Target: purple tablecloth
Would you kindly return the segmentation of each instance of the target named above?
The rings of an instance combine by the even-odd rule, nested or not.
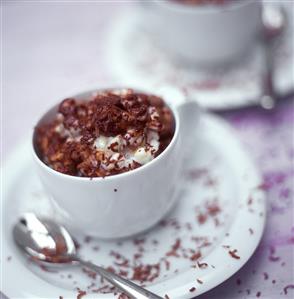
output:
[[[294,220],[293,212],[294,170],[293,166],[294,152],[294,108],[293,97],[283,101],[275,111],[270,113],[257,108],[253,108],[235,112],[229,112],[222,114],[236,129],[242,141],[255,160],[264,178],[264,184],[268,197],[268,211],[266,229],[260,245],[251,259],[242,269],[226,282],[204,295],[199,297],[204,299],[223,298],[253,298],[257,297],[274,299],[287,297],[294,298]]]
[[[109,30],[111,22],[124,10],[129,8],[130,4],[123,1],[86,3],[76,2],[66,3],[38,3],[33,1],[29,3],[19,3],[8,1],[3,8],[3,63],[2,70],[3,78],[2,151],[4,160],[17,144],[29,134],[36,119],[45,109],[72,90],[77,90],[87,85],[116,84],[103,58],[106,50],[105,37]],[[291,97],[282,101],[274,112],[267,112],[257,108],[244,109],[239,111],[222,113],[223,117],[229,121],[252,156],[263,175],[265,182],[264,187],[268,194],[268,217],[265,233],[261,243],[254,255],[242,269],[226,282],[198,298],[253,298],[257,297],[274,299],[279,298],[294,298],[294,256],[293,252],[294,238],[294,207],[293,203],[294,193],[294,101]]]

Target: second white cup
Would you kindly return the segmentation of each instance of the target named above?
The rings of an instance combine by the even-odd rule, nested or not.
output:
[[[142,2],[144,12],[141,21],[144,27],[156,40],[163,50],[165,50],[179,60],[183,60],[190,63],[194,63],[203,66],[221,65],[237,59],[249,49],[255,41],[262,27],[261,16],[262,2],[257,0],[233,1],[224,5],[192,5],[182,4],[175,1],[165,0],[151,0]]]

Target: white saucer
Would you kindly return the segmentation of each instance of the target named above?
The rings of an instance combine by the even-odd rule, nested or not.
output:
[[[120,17],[116,22],[109,34],[110,38],[107,47],[109,65],[113,74],[121,84],[148,90],[155,90],[162,87],[171,86],[176,87],[188,97],[196,100],[202,106],[211,109],[226,109],[246,106],[258,103],[262,90],[262,80],[265,62],[265,58],[262,46],[257,44],[244,60],[234,64],[230,67],[206,70],[191,66],[189,67],[179,63],[175,63],[157,44],[148,33],[142,30],[138,21],[139,15],[133,11]],[[276,63],[274,80],[277,93],[283,96],[293,91],[294,87],[293,65],[294,53],[292,49],[293,39],[293,3],[282,1],[271,5],[284,5],[288,16],[288,25],[283,36],[279,41],[275,48]]]
[[[149,289],[162,296],[167,295],[171,298],[192,298],[211,289],[226,280],[243,266],[254,252],[261,238],[265,223],[266,204],[264,192],[261,187],[261,180],[253,163],[235,136],[233,131],[223,120],[211,115],[202,115],[197,139],[194,143],[193,151],[187,158],[187,168],[183,175],[183,182],[179,182],[180,196],[178,204],[162,223],[134,240],[108,241],[95,240],[79,236],[78,241],[81,245],[81,255],[105,266],[113,266],[117,269],[126,270],[131,277],[134,271],[127,267],[127,262],[114,253],[110,255],[111,250],[117,252],[132,262],[136,260],[138,264],[153,264],[152,271],[156,276],[158,268],[156,264],[160,262],[160,274],[151,282],[145,283]],[[23,258],[13,242],[11,234],[12,225],[19,215],[28,210],[54,217],[54,209],[43,192],[32,165],[29,143],[19,146],[5,165],[3,171],[3,184],[1,238],[2,249],[1,266],[3,271],[2,292],[10,298],[48,298],[57,299],[60,295],[64,298],[77,298],[77,287],[88,292],[87,285],[93,290],[101,286],[99,276],[95,279],[89,277],[78,268],[57,269],[57,273],[47,272]],[[118,295],[90,293],[82,298],[119,298]],[[134,253],[141,254],[141,258],[134,259]],[[196,261],[198,251],[201,251],[201,258]],[[117,261],[121,266],[113,264]]]

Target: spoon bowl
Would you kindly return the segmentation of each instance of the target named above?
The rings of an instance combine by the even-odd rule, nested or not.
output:
[[[76,248],[75,243],[66,229],[62,226],[57,224],[51,220],[45,218],[41,221],[34,213],[25,213],[19,220],[13,228],[13,232],[14,240],[22,250],[33,259],[42,262],[58,264],[69,263],[73,263],[73,258],[76,254]]]
[[[87,261],[82,260],[77,254],[77,249],[74,240],[66,229],[62,226],[47,218],[40,218],[32,213],[25,213],[15,225],[13,229],[13,236],[16,243],[32,260],[41,263],[46,263],[46,265],[54,266],[77,265],[79,264],[96,272],[121,291],[132,298],[141,299],[162,299],[162,298],[139,286],[134,283],[104,269]]]

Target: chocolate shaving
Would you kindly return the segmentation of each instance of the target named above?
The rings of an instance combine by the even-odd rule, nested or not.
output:
[[[77,299],[81,299],[83,297],[87,294],[86,291],[83,291],[78,288],[77,291],[78,289]]]
[[[289,288],[290,289],[294,289],[294,284],[290,284],[290,285],[285,286],[283,289],[285,295],[289,294],[288,293]]]
[[[208,267],[208,264],[204,262],[202,262],[202,263],[198,261],[197,264],[200,269],[204,269]]]
[[[191,256],[190,259],[191,261],[195,261],[199,259],[200,257],[201,259],[201,252],[197,252]]]
[[[263,274],[264,276],[264,280],[268,280],[269,276],[268,273],[264,272]]]
[[[170,256],[179,257],[179,256],[178,252],[177,252],[181,245],[181,241],[180,239],[176,239],[176,240],[170,251],[166,253],[166,256]]]
[[[236,254],[237,253],[237,249],[232,250],[228,251],[229,254],[232,258],[237,259],[241,259],[239,258],[241,257]]]

